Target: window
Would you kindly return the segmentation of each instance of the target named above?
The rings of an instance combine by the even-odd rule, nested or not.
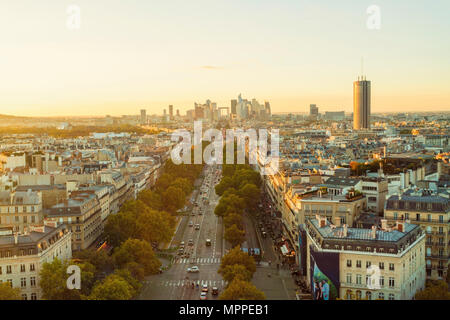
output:
[[[352,260],[347,260],[347,267],[351,267],[352,265]]]
[[[395,267],[394,269],[394,264],[392,263],[389,264],[389,269],[390,271],[394,271]]]
[[[33,262],[31,265],[30,263],[30,271],[35,271],[35,266]]]
[[[34,223],[35,223],[35,216],[33,216],[35,215],[31,216],[31,222]]]
[[[26,287],[26,278],[24,277],[22,278],[21,279],[21,287],[24,288]]]
[[[389,277],[389,287],[393,288],[394,286],[395,288],[395,279],[393,277]]]
[[[362,292],[359,290],[357,290],[356,293],[357,299],[360,300],[361,300],[362,296]]]
[[[34,277],[30,277],[30,285],[31,287],[35,287],[36,285],[36,278]]]
[[[366,268],[369,268],[371,266],[371,262],[370,261],[366,261]]]
[[[0,276],[2,273],[2,267],[0,265]]]
[[[379,281],[380,287],[384,287],[384,276],[380,276]]]
[[[380,262],[379,265],[379,269],[384,270],[384,262]]]
[[[22,300],[27,300],[27,294],[22,294]]]
[[[443,223],[443,215],[439,215],[439,222],[442,223]]]
[[[392,294],[389,294],[389,300],[395,300],[395,298],[394,294],[390,293]]]
[[[7,281],[11,287],[13,287],[13,283],[12,279],[7,279]]]
[[[393,217],[394,220],[397,220],[398,218],[398,213],[396,212],[394,212]]]
[[[31,300],[37,300],[37,296],[36,293],[32,293],[31,296]]]
[[[6,270],[8,271],[5,273],[10,274],[12,273],[12,269],[11,265],[8,265]]]
[[[366,294],[366,298],[367,300],[371,300],[372,298],[372,293],[369,291],[367,291]]]
[[[416,214],[416,220],[419,221],[420,221],[420,214]]]
[[[384,300],[384,293],[382,292],[381,291],[378,295],[378,297],[380,300]]]
[[[361,268],[361,260],[357,260],[356,262],[356,266],[357,268]]]
[[[347,276],[347,283],[351,284],[352,282],[352,274],[348,273]]]
[[[21,264],[20,266],[20,270],[21,272],[25,272],[25,264]]]
[[[357,274],[356,277],[356,284],[360,285],[361,283],[362,278],[361,274]]]

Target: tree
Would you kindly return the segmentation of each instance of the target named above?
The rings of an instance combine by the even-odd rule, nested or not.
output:
[[[113,261],[112,259],[105,250],[98,251],[94,249],[88,249],[84,250],[73,252],[73,259],[79,259],[83,261],[88,262],[94,266],[96,273],[104,271],[112,267]]]
[[[233,225],[225,229],[224,238],[229,242],[230,242],[233,247],[240,245],[245,239],[245,231],[238,228],[237,225],[233,224]]]
[[[218,271],[221,275],[224,271],[225,267],[238,264],[238,265],[242,265],[249,271],[252,276],[256,270],[256,265],[254,259],[246,253],[242,251],[238,245],[232,249],[225,255],[223,256],[221,261],[221,265]]]
[[[175,221],[174,217],[165,211],[161,211],[151,210],[147,207],[139,216],[136,221],[138,230],[139,239],[145,240],[149,242],[158,242],[170,241],[171,238],[174,232]]]
[[[179,188],[183,191],[185,195],[189,195],[193,190],[193,185],[189,179],[185,178],[178,178],[172,182],[171,185],[171,186]]]
[[[241,187],[238,192],[240,196],[245,200],[248,209],[255,209],[257,206],[258,202],[260,198],[260,189],[253,184],[249,183],[248,183]]]
[[[223,268],[220,273],[222,275],[223,279],[229,283],[231,283],[234,279],[238,278],[238,279],[246,281],[250,281],[252,277],[252,273],[249,271],[247,269],[244,265],[239,264],[235,264],[233,265],[228,265]]]
[[[171,213],[175,213],[178,209],[180,209],[184,206],[186,198],[186,196],[182,189],[178,187],[170,186],[162,194],[162,200],[164,207],[167,211]]]
[[[217,195],[222,196],[225,191],[230,188],[234,187],[233,181],[231,177],[227,176],[225,176],[221,179],[220,183],[215,186],[215,191]]]
[[[39,284],[41,288],[43,298],[47,300],[77,300],[81,298],[79,290],[69,290],[67,287],[67,277],[68,279],[67,268],[70,263],[62,262],[56,258],[50,263],[44,263],[40,271],[40,279]]]
[[[129,211],[121,211],[114,215],[110,215],[107,220],[104,231],[104,235],[107,240],[111,245],[116,247],[125,241],[130,238],[138,238],[138,228],[136,222],[136,217],[133,212]]]
[[[144,279],[138,279],[134,276],[132,272],[130,272],[128,268],[126,269],[115,269],[114,274],[122,278],[127,281],[128,284],[130,284],[134,291],[133,296],[137,293],[138,293],[142,286],[141,281]],[[137,266],[139,265],[135,263]],[[143,273],[143,268],[142,271]]]
[[[161,195],[154,191],[147,189],[145,189],[139,193],[137,199],[142,201],[143,202],[150,208],[156,210],[162,210],[163,208],[162,200],[161,199]]]
[[[135,293],[135,291],[131,285],[123,278],[116,274],[112,274],[105,278],[102,282],[98,282],[94,287],[90,296],[89,295],[89,300],[128,300],[132,298]]]
[[[249,282],[239,279],[234,279],[222,293],[219,298],[221,300],[265,300],[265,294],[254,286],[254,285]]]
[[[418,300],[450,300],[450,292],[447,290],[449,289],[448,285],[445,281],[441,280],[437,281],[430,281],[426,283],[426,288],[420,292],[416,293],[415,298]]]
[[[223,221],[226,228],[233,226],[231,225],[236,225],[239,229],[243,229],[243,221],[242,216],[236,213],[230,212],[232,213],[227,213]]]
[[[12,288],[10,284],[7,282],[3,282],[5,283],[0,283],[0,300],[21,300],[21,290],[18,288]]]
[[[141,265],[144,269],[146,275],[158,273],[160,268],[161,264],[154,253],[152,248],[149,243],[143,240],[133,239],[128,239],[119,247],[115,249],[113,256],[116,263],[119,267],[123,267],[131,262],[135,262]]]

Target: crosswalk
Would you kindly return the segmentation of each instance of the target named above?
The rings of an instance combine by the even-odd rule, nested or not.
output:
[[[195,259],[189,258],[177,258],[174,262],[174,264],[201,264],[199,265],[206,264],[220,264],[221,262],[221,258],[193,258]]]
[[[177,287],[190,286],[192,285],[192,281],[194,281],[195,285],[197,285],[201,286],[205,284],[209,286],[210,287],[224,287],[227,285],[227,281],[221,280],[163,280],[159,281],[147,281],[147,284],[150,284],[161,287]]]

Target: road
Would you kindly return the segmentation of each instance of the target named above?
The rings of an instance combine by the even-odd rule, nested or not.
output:
[[[200,289],[191,285],[193,281],[201,287],[204,283],[209,286],[208,299],[214,299],[218,296],[212,296],[211,287],[217,287],[219,292],[223,290],[226,284],[217,272],[224,252],[222,218],[218,218],[214,213],[214,209],[218,202],[219,197],[215,194],[214,187],[221,178],[218,166],[205,165],[203,181],[196,198],[197,207],[193,208],[191,215],[183,217],[170,247],[176,250],[171,267],[162,274],[146,277],[139,299],[166,300],[194,300],[200,298]],[[187,273],[187,267],[198,266],[199,273]],[[184,240],[185,255],[177,255],[178,249]],[[206,239],[211,239],[211,246],[206,245]],[[203,200],[204,195],[208,201]],[[198,225],[198,231],[194,225]],[[192,239],[192,245],[188,244]]]

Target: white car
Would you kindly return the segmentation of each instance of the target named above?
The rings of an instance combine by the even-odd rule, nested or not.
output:
[[[187,268],[187,272],[190,273],[195,273],[199,272],[199,270],[198,266],[192,266],[194,267]]]
[[[202,292],[200,295],[200,300],[207,300],[207,293],[206,292]]]
[[[203,284],[202,287],[202,293],[207,293],[208,291],[208,285],[207,284]]]

